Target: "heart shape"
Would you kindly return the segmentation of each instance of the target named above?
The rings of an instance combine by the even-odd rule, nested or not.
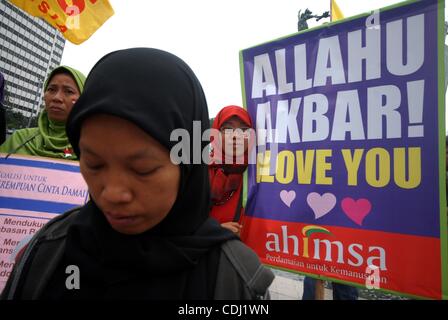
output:
[[[280,193],[280,197],[284,204],[291,208],[291,203],[293,202],[296,197],[296,195],[295,191],[291,190],[291,191],[282,190]]]
[[[333,209],[336,204],[336,198],[334,194],[330,193],[326,193],[321,196],[319,193],[313,192],[308,194],[307,198],[307,202],[310,207],[313,211],[316,219],[320,218],[327,214]]]
[[[355,200],[351,198],[344,198],[341,203],[342,208],[345,214],[353,221],[357,224],[361,226],[365,217],[370,213],[372,206],[369,200],[365,199],[361,199]]]

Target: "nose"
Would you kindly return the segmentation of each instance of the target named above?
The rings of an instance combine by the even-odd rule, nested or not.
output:
[[[52,98],[52,100],[60,102],[63,101],[62,94],[63,96],[62,90],[57,90],[54,94]]]
[[[122,204],[129,203],[132,199],[132,192],[126,187],[122,184],[112,182],[114,181],[109,181],[104,187],[101,194],[103,200],[111,204]]]

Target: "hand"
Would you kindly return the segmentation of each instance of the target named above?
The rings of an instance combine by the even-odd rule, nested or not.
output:
[[[222,227],[227,229],[231,231],[237,235],[238,235],[239,237],[242,226],[236,222],[226,222],[221,224]]]

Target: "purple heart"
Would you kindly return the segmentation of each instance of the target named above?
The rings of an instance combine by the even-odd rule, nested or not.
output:
[[[291,191],[282,190],[280,193],[280,197],[284,204],[290,207],[292,202],[293,202],[296,197],[296,195],[295,191],[291,190]]]
[[[336,203],[336,198],[334,194],[330,193],[326,193],[321,196],[319,193],[314,192],[307,195],[307,202],[313,211],[316,219],[320,218],[327,214],[335,207]]]

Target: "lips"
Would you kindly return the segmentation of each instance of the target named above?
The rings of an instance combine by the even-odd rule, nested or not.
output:
[[[139,217],[140,216],[130,214],[122,213],[105,212],[105,214],[110,223],[119,224],[130,224],[135,222]]]
[[[50,106],[49,109],[50,111],[55,112],[64,112],[64,108],[52,106]]]

